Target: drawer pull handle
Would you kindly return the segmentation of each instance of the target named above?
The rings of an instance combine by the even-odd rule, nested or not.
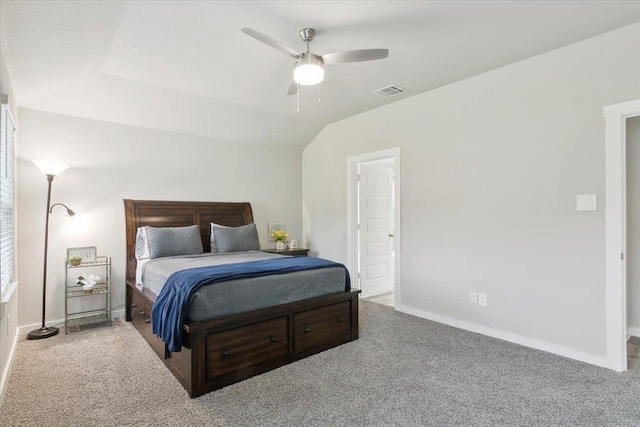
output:
[[[230,356],[230,352],[228,350],[224,350],[223,352],[222,350],[222,356],[224,357],[228,357]]]
[[[270,341],[273,343],[277,342],[277,338],[275,336],[271,336],[273,337],[270,337]]]
[[[145,319],[144,322],[146,324],[150,324],[151,322],[151,320],[149,319]]]
[[[343,318],[338,318],[337,321],[339,323],[343,323],[344,319],[343,321]]]
[[[305,333],[309,333],[310,332],[310,328],[309,327],[305,327],[304,330]]]
[[[137,307],[137,304],[136,303],[132,303],[131,306],[133,308]]]
[[[144,312],[146,311],[141,311],[140,314],[140,316],[144,317],[146,313]]]

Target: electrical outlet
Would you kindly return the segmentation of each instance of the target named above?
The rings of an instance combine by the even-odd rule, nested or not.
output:
[[[474,291],[471,291],[470,294],[470,303],[477,304],[478,302],[478,293]]]
[[[479,306],[483,307],[487,307],[488,305],[488,297],[486,293],[478,293],[478,302]]]

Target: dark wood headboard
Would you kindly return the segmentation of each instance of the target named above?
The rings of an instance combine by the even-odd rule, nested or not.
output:
[[[253,215],[250,203],[208,202],[137,200],[125,199],[126,239],[126,251],[127,255],[126,280],[135,278],[136,261],[135,256],[135,243],[137,228],[142,226],[171,227],[195,225],[199,225],[204,252],[210,252],[210,222],[228,226],[239,226],[253,223]]]

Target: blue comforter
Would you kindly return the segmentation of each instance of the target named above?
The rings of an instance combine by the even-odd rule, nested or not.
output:
[[[284,257],[257,261],[193,268],[176,272],[169,276],[152,309],[152,323],[153,333],[158,335],[168,346],[170,352],[181,352],[182,344],[182,326],[188,314],[191,298],[195,292],[203,286],[225,281],[317,269],[335,267],[341,267],[345,269],[346,277],[345,290],[350,290],[350,280],[348,272],[344,265],[318,258],[306,257]]]

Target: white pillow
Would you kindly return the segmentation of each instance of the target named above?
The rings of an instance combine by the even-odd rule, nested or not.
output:
[[[136,235],[135,252],[135,256],[137,260],[150,259],[150,253],[146,227],[138,227]]]
[[[216,254],[217,250],[217,249],[215,241],[215,235],[214,231],[213,231],[215,227],[222,228],[229,228],[229,227],[214,223],[210,223],[211,225],[210,236],[210,240],[211,252]]]
[[[142,284],[142,269],[145,263],[150,262],[150,254],[148,241],[145,227],[138,227],[136,235],[135,249],[136,267],[136,284]]]
[[[146,259],[137,260],[136,265],[136,284],[143,285],[142,275],[143,273],[143,268],[145,264],[151,260],[150,258],[146,258]]]

